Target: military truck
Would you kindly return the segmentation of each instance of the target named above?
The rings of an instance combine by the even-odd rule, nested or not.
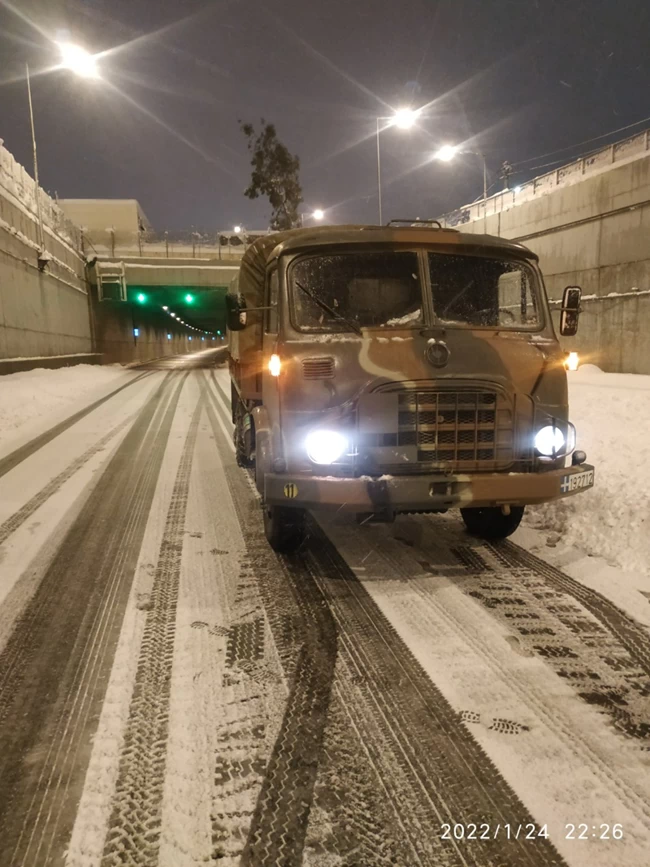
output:
[[[569,420],[565,356],[556,336],[537,256],[519,243],[410,221],[410,225],[322,227],[287,231],[259,238],[245,253],[239,273],[227,295],[232,411],[237,460],[253,469],[263,508],[266,536],[276,551],[292,551],[304,541],[306,510],[326,509],[356,514],[360,520],[392,521],[400,513],[444,512],[458,507],[469,533],[491,539],[507,537],[519,526],[525,506],[574,495],[594,485],[594,470],[576,447],[576,430]],[[581,295],[579,287],[566,287],[560,311],[560,333],[576,334]]]

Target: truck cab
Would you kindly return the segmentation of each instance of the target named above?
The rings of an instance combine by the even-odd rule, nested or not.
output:
[[[342,226],[292,230],[259,238],[244,255],[240,272],[227,294],[232,407],[238,462],[253,469],[263,505],[266,535],[275,550],[290,552],[303,542],[305,510],[325,509],[356,514],[361,519],[392,521],[398,513],[459,511],[470,533],[486,538],[504,538],[517,528],[526,506],[573,495],[593,485],[594,471],[576,445],[576,432],[569,419],[565,355],[559,344],[536,255],[520,243],[432,226]],[[567,286],[561,308],[561,333],[576,334],[581,290]]]

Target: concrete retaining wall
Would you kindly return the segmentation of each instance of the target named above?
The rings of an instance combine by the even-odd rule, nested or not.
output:
[[[37,260],[39,248],[37,219],[31,208],[35,208],[33,181],[4,148],[0,147],[0,359],[8,359],[86,354],[93,352],[87,288],[83,259],[74,246],[74,238],[66,237],[61,214],[61,226],[55,225],[59,217],[54,202],[41,191],[44,226],[45,248],[52,258],[46,269],[39,272]]]
[[[550,299],[559,299],[565,285],[581,285],[585,297],[578,336],[563,341],[566,347],[580,351],[584,361],[591,361],[607,371],[650,374],[650,154],[645,154],[563,187],[559,186],[519,204],[512,202],[517,196],[502,197],[503,209],[484,218],[472,210],[473,219],[457,226],[462,231],[487,233],[520,241],[539,254]]]

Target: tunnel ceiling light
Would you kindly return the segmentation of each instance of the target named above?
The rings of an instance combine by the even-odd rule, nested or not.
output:
[[[164,306],[161,308],[165,311],[168,311],[168,306]]]

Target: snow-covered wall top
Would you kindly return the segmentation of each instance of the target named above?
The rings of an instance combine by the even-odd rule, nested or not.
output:
[[[26,210],[33,219],[37,220],[36,184],[34,180],[5,147],[0,138],[0,193],[8,194]],[[39,192],[39,197],[43,222],[45,227],[49,228],[77,250],[81,251],[81,237],[79,229],[67,219],[63,211],[56,202],[41,188]]]
[[[508,190],[501,191],[489,197],[485,203],[481,200],[461,207],[444,215],[439,218],[444,227],[454,227],[505,211],[555,191],[559,188],[567,187],[585,180],[590,177],[610,170],[624,163],[642,158],[650,152],[650,129],[589,154],[550,172],[536,177],[525,183]]]

